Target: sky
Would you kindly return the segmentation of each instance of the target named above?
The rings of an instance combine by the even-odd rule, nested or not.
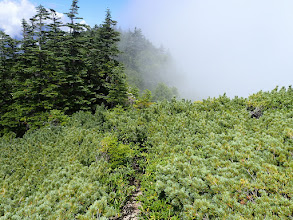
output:
[[[180,79],[172,79],[183,96],[192,100],[218,96],[226,93],[229,97],[240,96],[246,97],[261,90],[268,91],[277,87],[292,85],[293,78],[293,0],[287,0],[147,0],[99,0],[95,1],[79,0],[80,15],[88,25],[100,24],[104,18],[106,7],[110,8],[113,18],[118,21],[118,25],[125,29],[137,27],[152,41],[157,45],[162,45],[170,51],[173,56],[180,74]],[[30,0],[0,0],[0,29],[4,29],[11,34],[16,34],[20,31],[18,19],[31,17],[34,13],[34,6],[41,4],[48,8],[53,8],[61,13],[67,12],[71,4],[71,0],[54,1]]]
[[[48,9],[52,8],[57,11],[64,21],[66,21],[66,16],[64,13],[68,12],[72,3],[72,0],[64,0],[60,1],[56,0],[0,0],[0,29],[5,30],[5,32],[13,36],[19,35],[21,28],[21,21],[23,18],[28,20],[30,18],[35,15],[35,7],[41,5]],[[111,10],[113,19],[118,20],[121,15],[124,11],[124,8],[127,7],[130,0],[98,0],[94,1],[88,0],[79,0],[78,2],[79,8],[79,16],[83,18],[84,22],[92,26],[96,24],[101,24],[104,20],[107,8]]]
[[[133,1],[129,10],[127,22],[135,20],[137,25],[142,27],[144,33],[154,41],[169,48],[177,63],[182,74],[183,84],[178,85],[180,91],[187,97],[191,99],[214,97],[226,93],[229,97],[239,96],[246,97],[261,90],[266,91],[271,90],[277,87],[292,85],[293,78],[293,0],[287,0],[168,0],[148,0],[146,1]]]
[[[96,24],[100,24],[104,19],[105,17],[105,13],[108,7],[111,10],[114,21],[115,20],[119,19],[119,17],[123,11],[125,7],[127,7],[129,0],[80,0],[78,1],[79,9],[79,14],[88,24],[92,26]],[[59,12],[64,13],[68,12],[69,9],[72,3],[72,0],[61,0],[63,1],[57,0],[29,0],[35,5],[40,5],[40,4],[47,8],[52,8]]]

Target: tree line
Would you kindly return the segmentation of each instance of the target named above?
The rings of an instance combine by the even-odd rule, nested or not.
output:
[[[87,25],[77,22],[83,18],[78,17],[78,0],[73,0],[68,14],[69,22],[64,24],[54,9],[46,9],[41,5],[37,7],[36,14],[29,20],[22,20],[22,40],[12,38],[3,32],[0,33],[0,135],[11,132],[21,137],[28,129],[40,127],[47,121],[51,111],[56,110],[69,115],[80,110],[94,112],[97,105],[104,105],[110,107],[125,103],[127,99],[127,84],[123,65],[116,58],[119,53],[117,45],[119,38],[119,32],[115,29],[116,21],[113,20],[109,9],[107,10],[104,22],[100,25],[96,25],[92,28]]]

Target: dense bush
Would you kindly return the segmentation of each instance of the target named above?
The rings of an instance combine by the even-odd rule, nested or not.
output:
[[[86,112],[75,113],[64,125],[51,123],[39,130],[27,133],[22,139],[16,139],[10,134],[0,139],[1,154],[0,213],[1,219],[40,219],[44,218],[77,219],[90,219],[100,217],[110,218],[118,216],[134,188],[130,183],[133,178],[139,179],[143,195],[138,197],[142,204],[141,217],[147,219],[287,219],[293,218],[293,114],[291,88],[265,92],[259,92],[246,99],[237,97],[231,99],[224,95],[217,98],[212,98],[198,102],[172,100],[149,104],[142,107],[135,106],[125,109],[120,106],[110,110],[99,107],[94,115]],[[251,111],[262,105],[262,115],[258,118],[252,117]],[[63,115],[56,112],[54,117],[63,119]],[[136,170],[134,165],[138,165],[140,169]]]
[[[101,216],[108,217],[112,217],[119,216],[120,211],[134,187],[129,186],[128,177],[133,175],[132,169],[126,163],[119,163],[119,168],[115,159],[109,161],[102,153],[104,136],[101,126],[99,127],[90,126],[90,122],[84,123],[84,117],[91,121],[92,125],[101,125],[102,119],[91,114],[79,112],[68,122],[69,127],[50,125],[34,132],[29,132],[21,139],[12,139],[6,136],[0,139],[0,146],[1,150],[0,154],[1,166],[0,173],[1,179],[0,186],[1,190],[0,201],[0,219],[90,219]],[[116,146],[122,146],[114,136],[111,143]],[[99,115],[100,111],[95,115]]]
[[[141,177],[142,197],[142,216],[148,219],[179,219],[228,218],[285,219],[292,218],[293,214],[292,190],[293,182],[293,160],[292,156],[293,116],[291,89],[282,88],[281,90],[276,89],[271,92],[261,92],[251,96],[247,99],[239,98],[229,99],[226,95],[193,103],[186,101],[161,102],[152,105],[145,109],[120,112],[115,119],[110,120],[115,128],[114,133],[124,141],[138,141],[146,150],[144,166],[144,173]],[[256,107],[263,106],[263,115],[258,119],[251,117],[250,106]]]

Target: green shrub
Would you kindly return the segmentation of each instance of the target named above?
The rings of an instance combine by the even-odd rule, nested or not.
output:
[[[59,110],[54,109],[56,110],[51,110],[49,114],[48,121],[49,125],[57,126],[58,125],[62,126],[66,125],[66,122],[67,124],[69,120],[69,116],[65,115],[63,111]]]
[[[122,166],[126,166],[131,162],[134,155],[134,151],[129,145],[121,144],[123,143],[118,143],[118,139],[115,137],[109,136],[104,138],[101,142],[101,148],[100,150],[108,161],[111,163],[111,167],[114,169]]]
[[[291,89],[256,94],[247,99],[237,97],[230,99],[226,95],[193,103],[189,101],[172,99],[172,102],[165,101],[154,103],[143,109],[131,108],[126,109],[120,106],[110,110],[98,109],[94,115],[88,112],[78,112],[71,117],[65,126],[50,126],[27,133],[23,138],[14,138],[13,135],[0,138],[0,160],[2,164],[0,172],[3,181],[0,181],[0,219],[35,219],[50,218],[76,219],[113,218],[121,216],[121,210],[136,187],[129,183],[134,177],[140,181],[140,189],[144,195],[137,197],[141,203],[141,218],[150,219],[291,219],[293,215],[293,157],[293,110]],[[254,108],[264,102],[264,114],[258,119],[252,117],[247,109],[248,103],[253,103]],[[282,107],[278,106],[273,100],[279,100]],[[138,164],[141,172],[136,172]]]

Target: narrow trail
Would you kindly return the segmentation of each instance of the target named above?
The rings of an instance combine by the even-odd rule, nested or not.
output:
[[[129,185],[134,186],[135,186],[135,191],[134,191],[129,199],[122,209],[122,215],[116,220],[138,220],[139,218],[140,211],[139,209],[141,206],[141,202],[138,201],[138,196],[142,195],[142,192],[140,186],[140,182],[137,177],[142,174],[142,170],[139,166],[138,162],[136,161],[140,158],[135,158],[135,159],[132,165],[133,168],[136,172],[136,177],[132,177],[132,178],[130,181]]]
[[[139,182],[135,179],[132,184],[136,186],[136,190],[133,193],[130,199],[123,208],[122,212],[122,216],[118,219],[125,220],[135,220],[139,219],[138,216],[140,212],[139,208],[141,205],[141,204],[138,200],[137,202],[137,197],[140,195],[142,195],[142,191],[140,190],[140,186]]]

